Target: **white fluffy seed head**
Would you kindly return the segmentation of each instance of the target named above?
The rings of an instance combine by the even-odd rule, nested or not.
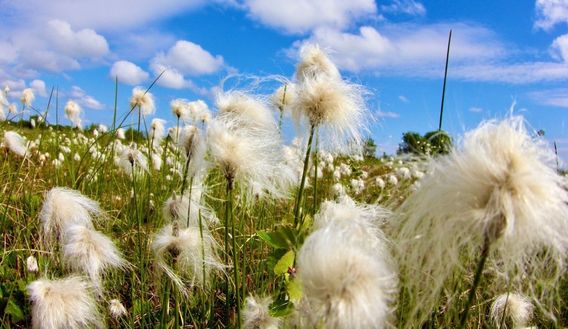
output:
[[[45,197],[43,205],[40,211],[39,216],[42,226],[42,235],[46,242],[52,242],[56,238],[61,238],[64,231],[67,227],[73,224],[77,224],[89,228],[93,227],[93,218],[100,218],[105,216],[97,202],[82,195],[80,192],[66,188],[56,187],[48,191]]]
[[[188,103],[189,116],[195,124],[202,123],[206,123],[211,119],[211,114],[208,105],[202,100],[193,101]]]
[[[491,121],[483,123],[476,129],[467,133],[461,145],[451,151],[449,155],[432,160],[428,174],[422,178],[417,191],[407,199],[399,211],[399,219],[395,225],[399,252],[399,263],[407,278],[409,292],[416,300],[408,302],[416,308],[409,311],[409,318],[417,317],[423,321],[436,306],[440,293],[453,284],[451,273],[463,268],[475,268],[475,264],[463,261],[478,259],[480,246],[487,240],[491,243],[492,253],[487,262],[490,270],[499,274],[494,282],[507,285],[504,278],[538,303],[542,310],[550,310],[554,305],[558,279],[565,273],[565,259],[568,246],[568,192],[562,188],[560,176],[555,172],[554,153],[541,141],[533,138],[527,133],[522,117],[511,117],[501,121]],[[548,292],[535,295],[535,291],[546,291],[541,285],[546,282]]]
[[[186,100],[182,99],[173,99],[170,104],[172,112],[177,119],[184,121],[184,122],[188,120],[190,116],[188,105]]]
[[[216,105],[219,111],[219,115],[224,116],[228,116],[234,120],[236,120],[245,127],[255,127],[267,129],[275,129],[276,124],[272,115],[264,103],[257,98],[239,91],[232,91],[230,92],[222,93],[217,96]]]
[[[32,255],[26,259],[26,267],[28,272],[32,272],[33,273],[38,272],[39,269],[37,259]]]
[[[533,304],[525,297],[518,294],[511,293],[509,294],[505,294],[499,295],[491,305],[491,319],[496,328],[501,329],[502,319],[504,324],[503,328],[508,328],[507,323],[511,324],[513,329],[527,327],[533,313]]]
[[[155,113],[155,104],[153,96],[150,92],[136,86],[132,91],[132,95],[130,101],[130,108],[138,108],[141,112],[142,115],[149,115]]]
[[[185,228],[181,228],[175,223],[163,227],[156,235],[152,244],[157,265],[172,281],[179,290],[184,293],[186,292],[184,281],[188,281],[190,285],[205,288],[210,284],[209,279],[212,270],[223,270],[223,266],[220,262],[216,254],[216,245],[213,238],[207,229],[200,231],[199,227],[192,226]]]
[[[91,327],[100,328],[104,327],[101,317],[97,309],[97,303],[93,297],[91,285],[79,276],[72,276],[67,278],[57,280],[41,279],[34,281],[27,286],[28,293],[32,302],[32,325],[34,329],[61,329],[82,328],[86,329]]]
[[[64,109],[65,115],[73,124],[76,128],[82,129],[82,121],[80,117],[82,110],[80,106],[75,101],[71,100],[69,100],[66,104]]]
[[[127,311],[123,304],[117,299],[111,299],[109,303],[109,312],[114,319],[117,319],[127,315]]]
[[[28,88],[27,88],[22,91],[22,92],[20,100],[23,106],[31,106],[33,101],[34,101],[35,97],[33,90],[34,89]]]
[[[320,77],[324,77],[330,79],[339,79],[340,75],[339,71],[333,62],[329,58],[327,54],[317,45],[313,44],[305,44],[300,51],[300,60],[296,69],[296,77],[300,82],[304,82],[307,79],[311,79]]]
[[[82,272],[87,274],[97,289],[102,289],[100,282],[102,274],[111,268],[124,268],[127,264],[123,259],[113,242],[103,234],[91,228],[75,224],[66,227],[62,241],[62,251],[63,261],[74,271]]]
[[[4,138],[3,142],[6,147],[13,153],[21,157],[28,157],[28,144],[27,140],[16,132],[12,131],[6,131],[4,134]]]
[[[272,104],[281,111],[282,111],[289,106],[295,102],[296,96],[296,85],[293,83],[286,83],[278,88],[271,97]]]
[[[202,202],[203,187],[198,184],[194,184],[191,188],[191,205],[190,207],[189,188],[187,188],[188,192],[183,196],[173,195],[166,200],[162,209],[163,217],[169,222],[178,222],[183,227],[191,226],[195,227],[199,227],[199,216],[201,216],[201,223],[206,229],[210,223],[217,223],[218,219],[213,210]]]
[[[132,177],[134,177],[133,173],[134,174],[141,174],[148,171],[148,165],[146,157],[140,150],[138,150],[135,144],[131,144],[129,147],[125,147],[121,152],[118,159],[118,166],[127,174]]]
[[[300,311],[307,321],[304,325],[311,327],[321,324],[326,328],[388,328],[388,317],[392,311],[392,302],[397,290],[397,280],[390,264],[382,257],[386,256],[368,248],[361,248],[347,227],[342,228],[327,226],[314,232],[307,238],[299,252],[298,259],[298,273],[302,284],[303,302]]]
[[[366,114],[367,110],[362,95],[362,87],[348,83],[338,79],[320,78],[307,79],[297,87],[297,97],[291,108],[294,119],[298,125],[305,123],[320,129],[320,137],[324,147],[344,149],[348,146],[359,146],[362,142],[362,134],[366,129],[365,120],[369,120],[370,116]]]
[[[273,300],[270,297],[260,298],[251,295],[245,299],[245,306],[242,312],[243,322],[243,328],[248,329],[278,329],[281,323],[280,319],[270,316],[269,307]]]
[[[118,128],[116,131],[116,135],[118,139],[122,140],[125,139],[125,130],[122,128]]]
[[[165,120],[157,118],[154,118],[151,123],[150,127],[151,127],[150,137],[152,142],[153,147],[158,147],[161,141],[164,137],[166,132],[165,127]]]

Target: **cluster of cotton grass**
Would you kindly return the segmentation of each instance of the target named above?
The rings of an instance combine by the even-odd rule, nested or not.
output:
[[[92,326],[99,328],[103,327],[100,311],[97,306],[96,295],[100,298],[104,295],[102,276],[112,268],[125,269],[128,265],[112,241],[102,233],[94,229],[94,219],[104,219],[105,215],[98,203],[82,195],[76,191],[65,188],[53,188],[47,193],[39,216],[41,223],[41,238],[46,248],[54,252],[59,249],[61,254],[61,259],[65,267],[75,274],[61,279],[41,278],[28,285],[28,292],[33,303],[32,310],[33,328],[86,328]]]
[[[469,295],[461,320],[463,326],[481,278],[488,277],[484,285],[486,291],[505,290],[511,287],[525,295],[538,306],[545,315],[552,317],[559,286],[559,279],[565,272],[565,259],[568,246],[568,195],[553,165],[554,155],[543,142],[530,136],[521,117],[510,117],[502,121],[488,121],[466,134],[460,146],[452,150],[449,155],[431,161],[429,172],[422,180],[419,189],[405,201],[398,211],[398,219],[393,223],[397,244],[397,257],[404,282],[404,295],[407,300],[403,313],[406,320],[403,326],[409,328],[424,322],[440,305],[442,299],[451,307],[458,307],[465,302],[458,297],[466,291]]]

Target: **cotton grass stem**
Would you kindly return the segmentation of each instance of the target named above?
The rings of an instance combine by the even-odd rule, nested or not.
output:
[[[465,307],[460,319],[460,324],[459,328],[461,329],[465,328],[467,321],[469,310],[475,298],[476,291],[478,287],[481,280],[482,273],[487,259],[488,258],[491,245],[491,241],[492,241],[488,235],[486,235],[480,257],[477,266],[474,278],[474,280],[470,289],[468,299],[466,303]]]
[[[236,247],[235,225],[233,215],[233,190],[234,178],[231,176],[227,176],[226,202],[225,223],[225,247],[227,253],[228,251],[227,237],[228,229],[228,225],[230,221],[231,227],[231,234],[232,256],[233,266],[234,282],[235,286],[234,293],[238,328],[242,327],[241,326],[240,301],[238,262],[238,251]]]
[[[294,223],[297,227],[298,223],[302,224],[303,220],[300,220],[300,213],[302,198],[304,190],[305,182],[306,177],[309,163],[309,155],[310,157],[312,143],[315,130],[315,125],[310,125],[310,131],[304,163],[302,175],[299,189],[298,194],[296,200],[294,211]]]

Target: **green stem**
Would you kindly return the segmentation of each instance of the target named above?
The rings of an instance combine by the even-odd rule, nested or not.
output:
[[[486,236],[484,242],[482,250],[475,274],[473,283],[469,293],[468,299],[461,317],[460,320],[460,324],[459,328],[464,329],[466,324],[469,310],[475,298],[476,291],[479,285],[484,267],[489,254],[491,244],[491,240]]]
[[[304,159],[304,163],[302,175],[299,189],[298,194],[296,200],[294,211],[294,225],[297,226],[299,222],[301,227],[302,222],[300,213],[302,199],[305,183],[306,176],[308,168],[309,162],[309,156],[311,152],[311,148],[315,129],[314,125],[311,125],[310,128],[309,138],[307,146],[306,154]]]
[[[314,151],[314,176],[313,195],[313,199],[312,216],[315,214],[317,205],[317,191],[318,171],[318,153],[319,135],[317,131],[315,132],[316,136],[316,143]]]
[[[235,224],[233,216],[233,204],[232,206],[233,198],[233,177],[227,177],[227,210],[226,216],[227,217],[226,224],[229,220],[231,224],[232,256],[235,287],[234,293],[235,297],[235,302],[237,317],[237,327],[240,328],[241,326],[240,301],[239,285],[238,260],[238,250],[236,246]]]

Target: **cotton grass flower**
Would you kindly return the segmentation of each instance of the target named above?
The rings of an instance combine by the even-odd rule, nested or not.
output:
[[[123,140],[125,139],[125,132],[123,128],[118,128],[116,131],[116,135],[118,139]]]
[[[92,223],[94,218],[101,218],[105,216],[97,202],[82,195],[80,192],[66,188],[56,187],[48,191],[45,197],[39,216],[42,226],[42,235],[47,243],[55,238],[59,238],[67,227],[73,224],[77,224],[89,228],[93,227]]]
[[[27,271],[31,273],[35,273],[38,272],[39,269],[37,259],[32,255],[26,259],[26,267]]]
[[[101,275],[111,268],[124,268],[127,264],[114,244],[110,239],[103,234],[91,228],[80,225],[70,225],[65,229],[62,241],[62,252],[63,260],[72,270],[87,273],[97,290],[102,288],[100,283]]]
[[[169,222],[179,222],[183,228],[188,226],[199,227],[199,215],[202,219],[202,224],[206,229],[208,223],[218,223],[218,219],[212,209],[201,202],[203,187],[195,183],[191,188],[191,202],[188,193],[183,196],[173,195],[165,201],[162,211],[163,217]]]
[[[299,252],[298,259],[298,269],[304,300],[300,311],[307,321],[306,327],[314,327],[321,324],[326,328],[388,328],[388,316],[392,311],[391,306],[396,290],[396,275],[392,272],[390,263],[382,258],[386,255],[361,247],[354,237],[350,229],[346,227],[341,228],[330,226],[326,226],[314,232],[307,238]]]
[[[340,75],[339,71],[333,62],[329,58],[327,54],[317,45],[313,44],[305,44],[300,51],[300,61],[297,66],[296,71],[296,78],[301,82],[305,82],[305,80],[321,77],[324,77],[328,79],[339,79]]]
[[[72,276],[67,278],[56,280],[42,279],[34,281],[27,286],[28,293],[32,302],[32,327],[35,329],[53,329],[90,328],[94,326],[96,328],[103,328],[104,326],[97,308],[97,303],[93,297],[91,287],[89,283],[80,277],[76,276]]]
[[[212,270],[222,270],[223,266],[218,259],[215,250],[216,245],[213,238],[207,230],[201,230],[196,227],[189,227],[181,229],[175,224],[170,224],[162,228],[156,235],[152,244],[152,248],[154,252],[156,263],[161,270],[167,275],[181,292],[186,293],[184,280],[187,280],[190,285],[195,285],[201,288],[206,288],[209,284],[209,278]],[[171,261],[166,260],[171,257]]]
[[[276,124],[271,113],[263,102],[253,96],[237,91],[230,91],[232,92],[223,93],[218,95],[216,101],[216,105],[219,111],[219,115],[224,116],[228,116],[237,121],[245,127],[255,127],[272,130],[276,129]]]
[[[143,153],[137,149],[136,144],[131,144],[130,146],[123,149],[119,156],[117,165],[127,174],[132,177],[134,177],[134,174],[140,174],[148,171],[148,165],[147,160]]]
[[[82,129],[82,121],[80,117],[82,110],[80,106],[75,101],[71,100],[69,100],[66,104],[64,110],[66,117],[73,123],[74,127],[76,127],[80,129]]]
[[[122,303],[117,299],[111,299],[109,303],[109,312],[111,316],[115,319],[117,319],[125,316],[128,314],[126,309]]]
[[[190,116],[190,114],[188,106],[187,101],[183,99],[173,99],[170,104],[172,112],[177,119],[182,121],[185,122],[189,120]]]
[[[154,118],[151,122],[150,128],[151,128],[150,136],[153,148],[154,147],[158,147],[161,141],[164,137],[166,133],[165,124],[166,121],[162,119],[156,118]]]
[[[151,93],[139,87],[135,87],[132,91],[132,95],[130,101],[130,107],[139,109],[141,114],[145,116],[153,114],[155,111],[155,104],[153,96]]]
[[[527,298],[518,294],[511,293],[509,294],[503,294],[497,297],[491,306],[491,312],[490,316],[492,321],[496,328],[501,329],[502,319],[504,324],[503,328],[509,328],[506,324],[511,324],[513,329],[519,329],[527,327],[533,313],[533,306]]]
[[[4,138],[3,142],[6,147],[13,153],[21,157],[28,157],[28,144],[27,140],[16,132],[12,131],[6,131],[4,134]]]
[[[23,107],[27,107],[31,106],[33,101],[35,100],[35,96],[32,88],[27,88],[22,91],[20,100]]]
[[[251,295],[245,299],[245,307],[243,310],[243,329],[278,329],[281,323],[280,319],[270,316],[269,307],[273,300],[269,297],[261,298],[255,297]]]
[[[271,99],[272,104],[282,112],[287,107],[294,103],[296,96],[296,85],[290,82],[281,86],[272,94]]]
[[[188,103],[189,114],[192,119],[194,123],[206,123],[211,119],[211,114],[208,105],[202,100],[193,101]]]
[[[473,272],[475,264],[463,261],[480,259],[479,248],[487,249],[489,269],[499,275],[494,280],[504,285],[511,284],[532,298],[547,316],[554,317],[549,312],[553,307],[558,280],[565,271],[565,256],[568,249],[568,192],[562,188],[561,177],[556,173],[553,152],[540,140],[533,140],[525,129],[522,117],[511,117],[501,121],[490,121],[482,123],[478,128],[466,134],[460,147],[452,150],[449,155],[432,160],[428,175],[422,178],[420,188],[407,199],[399,211],[399,219],[395,225],[399,252],[398,259],[406,279],[406,287],[413,299],[408,303],[414,307],[408,312],[409,319],[417,318],[422,322],[435,307],[441,292],[452,287],[454,274],[462,268],[468,268]],[[405,327],[418,325],[414,323]]]

